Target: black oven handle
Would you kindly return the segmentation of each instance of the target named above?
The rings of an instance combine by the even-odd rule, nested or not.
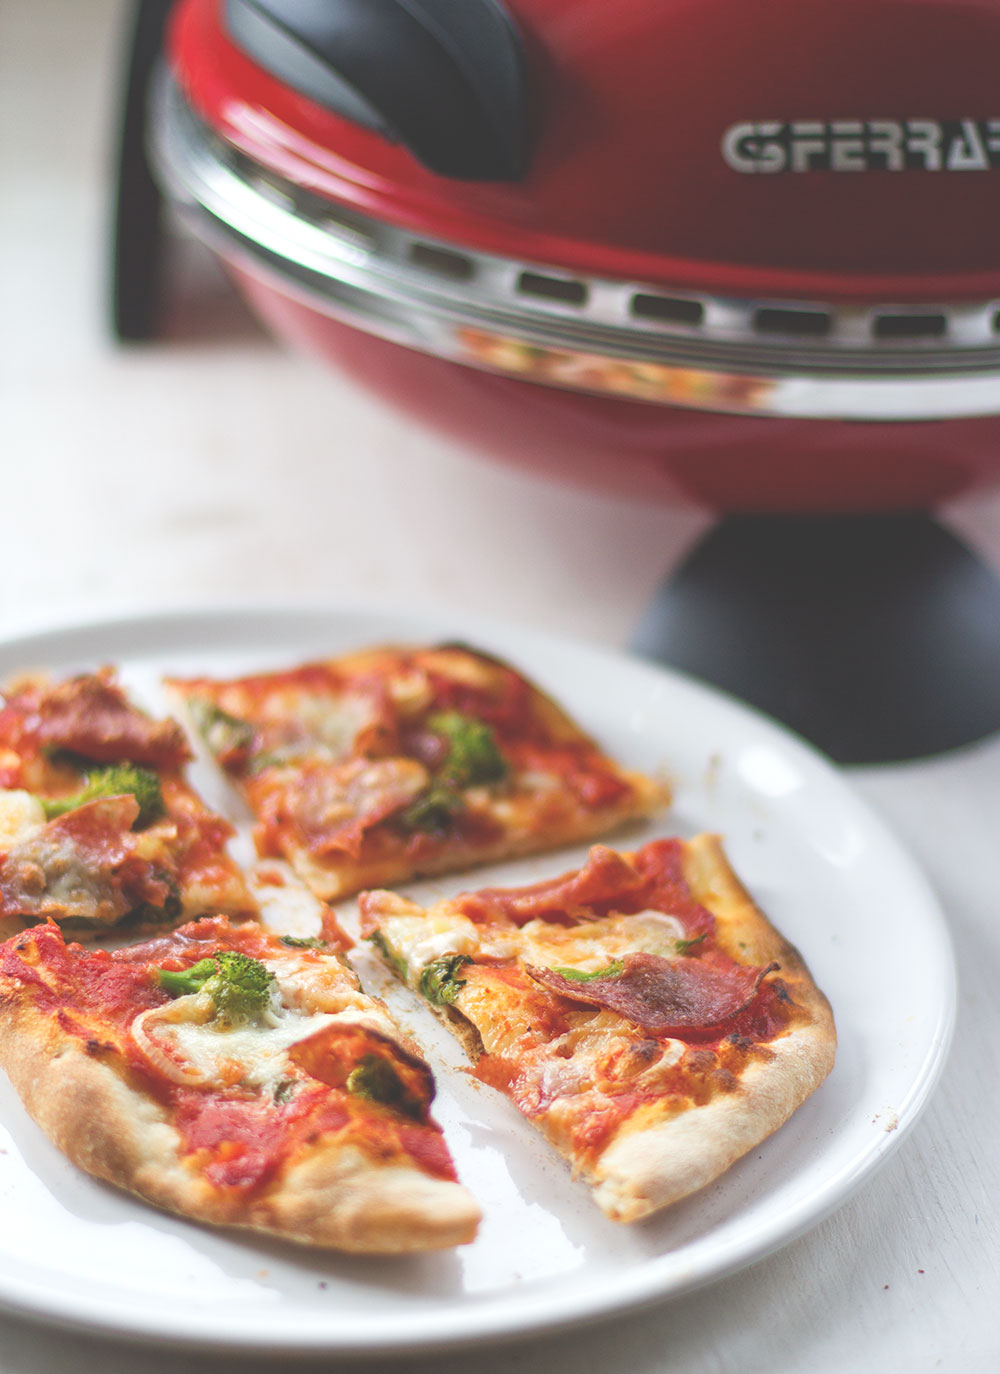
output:
[[[520,180],[526,167],[524,62],[520,35],[501,0],[225,0],[227,30],[235,43],[261,66],[300,93],[349,120],[405,145],[422,164],[442,176],[466,180]]]

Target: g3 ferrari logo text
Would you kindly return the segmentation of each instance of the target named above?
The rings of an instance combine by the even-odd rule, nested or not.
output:
[[[728,166],[739,173],[910,171],[982,172],[1000,168],[1000,119],[962,119],[944,120],[910,118],[901,120],[769,121],[736,123],[726,130],[722,140],[722,154]]]

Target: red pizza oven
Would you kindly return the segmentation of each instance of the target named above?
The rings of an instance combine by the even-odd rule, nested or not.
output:
[[[428,422],[523,464],[729,510],[865,510],[924,507],[1000,475],[1000,4],[993,0],[701,0],[180,0],[170,20],[168,74],[159,93],[154,156],[163,182],[225,259],[246,296],[277,333],[323,356]]]

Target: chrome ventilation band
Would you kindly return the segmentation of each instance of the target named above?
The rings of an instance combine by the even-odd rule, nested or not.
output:
[[[335,319],[424,352],[545,384],[689,408],[775,416],[868,420],[924,420],[1000,414],[1000,300],[946,304],[848,306],[826,302],[714,296],[613,279],[575,276],[556,268],[474,251],[366,218],[279,178],[215,135],[191,112],[174,84],[165,77],[158,92],[151,157],[161,180],[197,233],[277,288]]]

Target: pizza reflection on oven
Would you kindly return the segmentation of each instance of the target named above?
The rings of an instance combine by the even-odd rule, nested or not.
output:
[[[543,346],[481,329],[463,328],[456,331],[456,338],[463,360],[546,384],[677,405],[739,410],[752,407],[772,391],[774,383],[769,379],[612,357],[605,355]]]

